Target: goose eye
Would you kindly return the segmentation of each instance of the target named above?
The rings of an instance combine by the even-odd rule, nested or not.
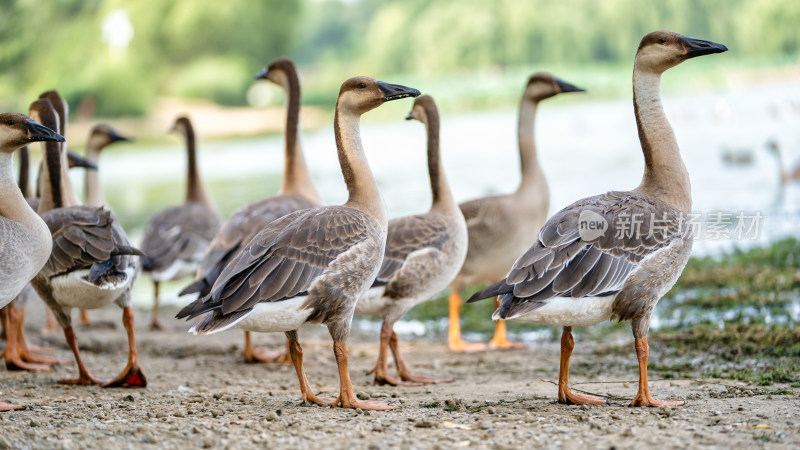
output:
[[[660,38],[658,42],[661,44],[663,44],[667,42],[666,38]]]
[[[362,89],[365,88],[366,88],[366,84],[362,82],[358,84],[358,88]]]
[[[12,126],[16,125],[15,124],[15,123],[13,119],[9,119],[7,122],[7,125]]]

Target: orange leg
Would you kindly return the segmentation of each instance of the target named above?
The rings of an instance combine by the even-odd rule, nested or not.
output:
[[[311,403],[323,406],[331,406],[335,404],[335,399],[317,397],[313,392],[306,377],[303,366],[303,351],[297,339],[291,338],[287,339],[289,350],[293,364],[297,374],[301,390],[302,400],[305,402]]]
[[[25,362],[20,351],[20,342],[23,314],[21,309],[11,305],[2,308],[6,311],[7,322],[6,335],[7,339],[5,348],[2,355],[6,362],[6,367],[11,370],[49,371],[53,369],[48,365],[31,363]]]
[[[7,310],[7,306],[0,309],[0,326],[2,326],[2,330],[0,330],[0,339],[7,340],[8,315]]]
[[[138,361],[135,343],[134,324],[134,317],[131,305],[123,308],[123,321],[127,334],[129,345],[129,355],[128,360],[124,369],[118,376],[102,385],[104,387],[147,387],[147,381],[145,376],[142,371]]]
[[[399,407],[383,403],[358,400],[355,395],[350,379],[348,365],[348,351],[345,342],[334,342],[334,351],[338,368],[340,381],[340,393],[338,397],[335,401],[334,405],[352,409],[359,408],[369,410],[391,410],[396,409]]]
[[[629,406],[659,406],[663,405],[672,406],[681,406],[686,403],[683,401],[659,401],[652,398],[649,389],[647,375],[647,367],[649,351],[649,347],[647,337],[642,338],[635,338],[635,347],[639,364],[639,382],[638,391],[634,399],[630,402]]]
[[[244,331],[244,361],[247,363],[255,363],[276,362],[282,355],[263,348],[257,349],[253,348],[251,340],[251,333],[248,331]],[[287,341],[287,352],[289,345]]]
[[[159,319],[159,282],[154,281],[154,303],[152,311],[152,315],[150,327],[151,330],[162,330],[164,329]]]
[[[409,381],[393,378],[388,373],[388,356],[390,343],[393,333],[393,324],[384,320],[382,324],[380,335],[380,339],[379,356],[376,365],[368,374],[375,373],[374,383],[377,385],[390,385],[394,386],[401,385],[406,385],[417,386],[423,383],[407,380]],[[395,359],[397,364],[397,354],[395,354]],[[398,363],[398,372],[400,367]]]
[[[0,401],[0,412],[7,411],[17,410],[21,410],[26,409],[26,407],[21,405],[18,405],[10,403],[4,401]]]
[[[482,343],[469,343],[462,340],[461,336],[459,312],[462,304],[462,300],[459,293],[456,289],[452,289],[449,299],[449,320],[448,339],[449,349],[454,352],[464,352],[468,353],[482,351],[486,350],[487,346]]]
[[[23,361],[31,363],[36,363],[50,365],[63,364],[67,364],[71,361],[67,359],[45,357],[33,354],[34,352],[43,353],[52,353],[53,349],[29,345],[24,333],[24,325],[25,310],[22,308],[18,308],[20,314],[19,325],[19,331],[18,338],[20,355]]]
[[[580,394],[572,392],[569,386],[569,360],[575,345],[571,327],[564,327],[562,332],[561,347],[561,356],[559,377],[558,390],[558,402],[565,404],[573,404],[577,405],[584,404],[607,404],[606,399],[599,397],[588,395]]]
[[[496,328],[495,333],[489,344],[489,349],[520,349],[524,348],[524,344],[510,341],[507,337],[507,330],[506,323],[503,319],[496,322]],[[501,303],[499,299],[495,299],[495,308],[499,307]]]
[[[91,376],[86,369],[80,356],[77,339],[72,326],[64,328],[64,334],[67,342],[75,357],[76,362],[78,366],[79,374],[78,378],[74,379],[62,379],[57,382],[67,384],[90,385],[94,384],[101,385],[103,382]]]
[[[79,324],[82,326],[88,326],[92,325],[93,322],[89,316],[87,310],[81,309],[80,312],[80,319]]]
[[[389,343],[391,349],[394,357],[398,372],[398,374],[403,381],[424,384],[433,384],[450,382],[454,381],[451,379],[420,376],[412,375],[401,355],[399,351],[398,339],[397,335],[393,330],[391,336]]]

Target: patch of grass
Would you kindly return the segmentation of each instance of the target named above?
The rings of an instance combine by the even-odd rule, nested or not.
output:
[[[436,408],[440,406],[442,404],[441,403],[437,401],[434,401],[430,402],[425,402],[420,405],[424,408]]]
[[[792,391],[784,389],[777,389],[779,390],[765,391],[761,393],[764,395],[792,395],[790,396],[798,395],[793,391]]]

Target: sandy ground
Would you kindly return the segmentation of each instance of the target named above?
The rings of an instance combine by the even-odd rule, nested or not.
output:
[[[636,364],[632,342],[618,343],[631,351],[607,352],[607,344],[578,341],[572,361],[572,381],[578,389],[609,396],[610,406],[564,406],[555,403],[556,387],[546,380],[556,380],[559,350],[556,343],[534,344],[523,350],[462,355],[449,353],[443,342],[401,341],[408,362],[419,374],[454,377],[454,383],[417,387],[374,386],[366,372],[374,363],[377,354],[376,337],[358,333],[350,339],[351,373],[357,394],[400,405],[397,411],[372,412],[300,405],[296,376],[292,368],[275,364],[242,364],[242,335],[238,331],[200,337],[186,334],[187,325],[166,319],[168,331],[152,332],[146,328],[149,312],[136,312],[138,348],[149,385],[144,389],[61,386],[54,381],[77,373],[73,365],[58,367],[54,372],[33,374],[0,370],[0,398],[29,406],[28,410],[0,413],[0,448],[265,448],[387,448],[504,448],[523,447],[574,448],[631,448],[646,445],[661,448],[710,447],[727,448],[797,448],[800,444],[800,389],[782,385],[761,387],[730,380],[656,380],[659,374],[651,372],[653,395],[659,399],[685,399],[688,405],[675,408],[628,408],[625,403],[636,391]],[[110,377],[122,368],[126,355],[125,332],[118,322],[115,329],[100,327],[77,330],[87,365],[96,377]],[[316,362],[306,369],[311,383],[323,396],[335,397],[339,388],[330,341],[323,327],[310,327],[300,332],[306,355]],[[41,339],[35,331],[42,324],[36,308],[29,304],[28,325],[32,342],[54,346],[57,357],[71,357],[60,334]],[[92,312],[100,322],[118,321],[122,313],[116,308]],[[283,335],[258,335],[255,342],[281,349]],[[659,359],[658,341],[651,341],[651,363]]]

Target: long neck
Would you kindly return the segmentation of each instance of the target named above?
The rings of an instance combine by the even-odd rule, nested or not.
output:
[[[12,153],[0,152],[0,216],[4,217],[26,226],[30,226],[38,217],[36,213],[29,207],[23,195],[15,181],[13,172]]]
[[[428,163],[428,167],[432,196],[432,205],[431,209],[436,209],[457,210],[458,208],[453,197],[441,160],[440,151],[440,142],[439,138],[440,130],[440,122],[438,113],[433,107],[426,108],[427,151]]]
[[[674,133],[664,112],[660,96],[660,74],[635,70],[633,76],[633,90],[634,108],[639,136],[645,160],[644,176],[640,185],[636,190],[655,197],[680,211],[687,212],[691,211],[691,188],[689,176],[680,154]]]
[[[56,208],[79,205],[80,203],[75,194],[71,183],[67,174],[67,158],[66,151],[60,143],[54,142],[44,142],[44,163],[42,169],[42,197],[38,212],[40,214]]]
[[[95,170],[85,169],[85,188],[86,202],[88,205],[101,206],[107,204],[101,187],[99,176],[99,170]],[[88,161],[98,166],[99,166],[99,158],[101,150],[97,145],[95,140],[90,138],[90,139],[87,145],[86,156]]]
[[[18,155],[20,156],[19,175],[17,182],[20,190],[24,198],[31,198],[33,195],[33,191],[30,180],[29,155],[28,145],[26,145],[18,150]]]
[[[185,128],[185,134],[187,150],[187,189],[186,202],[202,202],[210,205],[211,201],[206,192],[199,172],[197,160],[195,135],[192,126],[188,124]]]
[[[535,186],[537,180],[541,175],[541,170],[537,156],[537,151],[534,137],[535,125],[535,118],[539,101],[532,101],[524,97],[521,102],[519,112],[518,135],[521,170],[522,177],[521,182],[520,189],[530,188]]]
[[[358,114],[342,110],[337,102],[334,123],[334,129],[338,155],[341,168],[349,195],[346,205],[367,213],[386,226],[388,219],[388,211],[365,156],[360,136],[359,122],[360,118]]]
[[[287,70],[283,87],[286,93],[286,101],[287,107],[286,112],[285,137],[285,163],[282,183],[279,193],[283,194],[298,195],[321,204],[322,200],[312,181],[303,153],[299,135],[299,124],[301,101],[301,94],[299,82],[296,72]]]

